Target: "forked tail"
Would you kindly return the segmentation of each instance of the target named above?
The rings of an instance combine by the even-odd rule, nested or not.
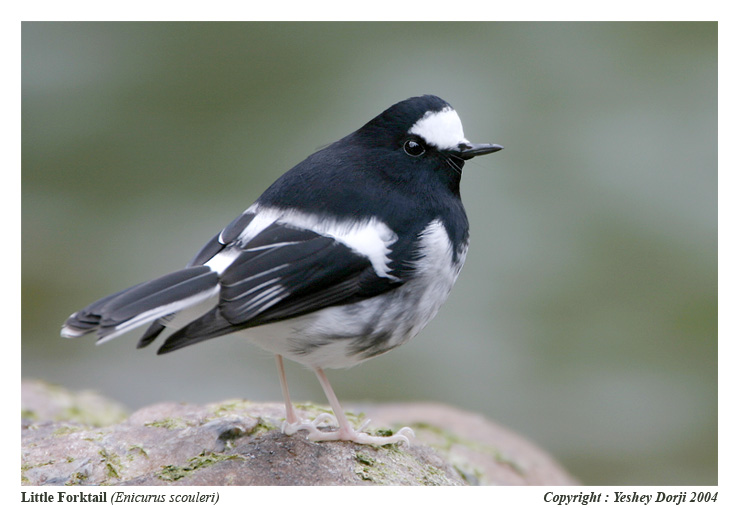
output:
[[[206,266],[200,265],[187,268],[132,287],[99,300],[72,315],[66,320],[61,332],[62,336],[72,338],[95,332],[98,338],[97,342],[105,342],[139,326],[176,313],[197,305],[218,294],[219,288],[218,274]]]

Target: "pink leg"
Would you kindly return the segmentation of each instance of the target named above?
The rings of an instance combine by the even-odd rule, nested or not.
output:
[[[404,443],[408,446],[410,446],[409,436],[414,436],[413,430],[407,427],[402,428],[396,433],[391,436],[373,436],[359,431],[352,428],[344,413],[323,369],[316,367],[315,372],[329,402],[332,408],[338,423],[338,430],[330,432],[318,431],[309,431],[308,439],[315,441],[325,441],[334,440],[349,441],[361,444],[368,444],[380,446],[387,444],[398,443]],[[366,421],[361,427],[360,430],[366,426],[370,421]]]
[[[334,413],[339,425],[338,434],[338,440],[351,440],[355,433],[355,430],[351,427],[329,382],[322,368],[316,368],[315,372]]]
[[[286,420],[288,424],[298,424],[299,420],[296,414],[290,398],[287,381],[284,368],[282,355],[276,354],[275,357],[277,365],[280,381],[283,397],[285,402],[286,414]]]
[[[404,427],[392,436],[373,436],[361,431],[368,422],[364,423],[359,430],[355,430],[350,424],[340,405],[338,400],[322,368],[315,368],[315,372],[330,404],[334,412],[333,416],[327,413],[321,414],[312,421],[308,420],[303,421],[298,418],[290,398],[283,362],[282,355],[275,355],[283,395],[286,409],[286,420],[283,424],[282,431],[287,435],[291,435],[301,430],[308,431],[307,438],[312,441],[349,441],[361,444],[368,444],[380,446],[393,443],[401,443],[410,444],[409,436],[413,436],[413,431],[409,427]],[[327,423],[338,427],[336,431],[320,430],[319,426]]]
[[[283,396],[285,404],[286,419],[282,426],[282,432],[290,436],[299,430],[314,430],[318,431],[318,426],[327,423],[336,426],[337,422],[333,415],[326,413],[322,413],[312,421],[308,420],[304,421],[299,418],[291,401],[283,361],[282,355],[276,354],[275,357]]]

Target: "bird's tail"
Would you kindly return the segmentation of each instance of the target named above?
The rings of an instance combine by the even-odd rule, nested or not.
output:
[[[98,338],[97,342],[105,342],[139,326],[196,306],[217,295],[219,288],[218,274],[206,266],[200,265],[187,268],[132,287],[97,301],[70,316],[64,324],[61,332],[62,336],[72,338],[95,332]],[[156,323],[151,327],[161,331],[162,326]],[[141,346],[148,344],[154,337],[152,337]]]

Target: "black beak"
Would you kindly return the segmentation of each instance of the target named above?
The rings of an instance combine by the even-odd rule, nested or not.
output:
[[[499,151],[503,149],[502,145],[492,144],[479,144],[461,143],[458,147],[459,152],[458,156],[464,160],[468,160],[474,157],[492,153]]]

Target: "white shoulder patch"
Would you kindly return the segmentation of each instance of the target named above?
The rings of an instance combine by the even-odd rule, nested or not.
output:
[[[314,215],[271,207],[260,206],[255,203],[246,212],[255,213],[255,217],[239,236],[240,241],[246,243],[269,225],[275,222],[281,223],[298,228],[310,230],[322,235],[330,237],[345,245],[354,251],[368,258],[378,276],[387,278],[396,279],[390,273],[388,254],[391,252],[390,246],[397,241],[397,235],[382,221],[375,219],[370,219],[362,221],[342,221],[331,219],[322,219]]]
[[[450,107],[446,107],[440,111],[432,112],[428,112],[410,128],[409,133],[420,136],[428,143],[440,149],[448,149],[456,147],[461,143],[468,143],[464,136],[462,124],[458,115],[455,110]]]

